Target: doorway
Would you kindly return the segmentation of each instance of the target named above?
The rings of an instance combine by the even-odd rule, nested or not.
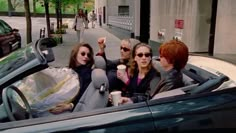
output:
[[[106,7],[104,5],[103,10],[103,22],[105,25],[106,21]]]
[[[209,37],[209,41],[208,54],[212,56],[214,55],[214,48],[215,34],[216,24],[217,10],[218,0],[212,0],[212,7],[211,20],[210,33]]]
[[[140,41],[143,42],[148,43],[150,35],[150,0],[140,0],[140,9],[141,7],[140,14]]]

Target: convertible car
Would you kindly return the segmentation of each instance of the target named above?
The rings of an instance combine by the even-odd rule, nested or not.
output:
[[[34,117],[30,106],[23,94],[14,84],[16,82],[34,73],[42,70],[48,67],[48,62],[54,61],[54,56],[51,47],[52,43],[50,39],[48,40],[41,39],[36,44],[28,45],[27,47],[20,49],[1,59],[0,64],[0,88],[1,92],[0,119],[0,132],[16,132],[18,133],[35,132],[97,132],[101,133],[105,132],[109,133],[116,132],[176,132],[203,131],[221,131],[223,132],[235,130],[236,124],[236,80],[235,76],[236,70],[236,66],[230,63],[208,57],[190,55],[188,64],[183,71],[185,86],[169,91],[157,94],[154,98],[144,102],[110,107],[88,108],[81,111],[75,111],[68,113],[43,117]],[[12,90],[19,94],[25,105],[25,108],[11,98]],[[153,65],[161,71],[158,60],[153,59]],[[102,97],[105,90],[101,84],[100,90],[96,92]],[[225,68],[217,68],[219,63]],[[87,99],[94,99],[93,95]],[[100,102],[96,99],[91,101],[96,102]]]

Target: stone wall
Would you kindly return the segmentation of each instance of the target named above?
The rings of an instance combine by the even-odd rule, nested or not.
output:
[[[214,53],[219,54],[235,54],[236,52],[236,1],[234,0],[218,0],[218,6],[216,24],[215,45],[214,49]]]

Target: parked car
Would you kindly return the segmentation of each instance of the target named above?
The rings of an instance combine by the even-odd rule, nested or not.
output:
[[[10,26],[4,21],[0,19],[0,57],[2,57],[6,55],[19,48],[21,48],[21,37],[19,33],[19,30],[17,29],[11,28],[11,26]]]
[[[26,104],[26,109],[19,107],[19,104],[11,98],[11,93],[2,93],[2,99],[4,103],[1,102],[0,111],[0,131],[5,132],[15,132],[19,133],[28,132],[97,132],[106,132],[108,133],[117,132],[121,133],[126,132],[177,132],[183,131],[187,132],[192,131],[220,131],[225,132],[235,130],[236,124],[236,119],[235,115],[236,109],[236,83],[234,77],[236,70],[236,66],[229,63],[208,57],[196,56],[190,56],[188,65],[186,67],[183,72],[184,74],[185,87],[177,88],[173,90],[157,94],[154,98],[144,102],[110,107],[106,107],[78,112],[74,112],[52,116],[34,118],[28,105],[27,101],[16,86],[12,86],[14,82],[21,80],[31,74],[48,67],[47,63],[53,59],[53,54],[50,48],[43,49],[40,45],[41,40],[38,43],[16,51],[0,60],[0,89],[4,91],[8,88],[10,88],[20,94]],[[198,58],[200,58],[209,61],[205,63],[214,64],[210,61],[214,60],[216,65],[219,61],[225,68],[230,69],[232,74],[228,76],[223,72],[214,69],[214,65],[210,68],[202,63],[198,64]],[[159,62],[155,60],[154,62],[154,66],[160,69]],[[15,121],[11,121],[11,117],[17,120]],[[45,55],[45,50],[48,51]]]

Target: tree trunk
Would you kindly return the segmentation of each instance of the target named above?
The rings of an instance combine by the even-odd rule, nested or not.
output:
[[[36,0],[33,0],[33,16],[36,16]]]
[[[61,0],[59,0],[59,28],[61,31],[62,27],[62,9],[61,11],[62,7],[62,3]]]
[[[11,15],[12,11],[14,11],[13,4],[12,6],[11,0],[8,0],[8,16],[9,16],[13,15],[12,14]]]
[[[60,27],[59,26],[59,0],[56,0],[56,4],[55,9],[56,14],[57,26],[56,25],[58,31]]]
[[[27,31],[26,29],[27,39],[27,44],[31,42],[32,42],[32,35],[31,31],[32,33],[31,26],[31,17],[29,4],[29,0],[24,0],[25,15],[26,19],[26,27]]]
[[[49,11],[48,0],[44,0],[45,10],[46,21],[47,29],[47,34],[49,38],[50,36],[50,29],[51,31],[50,24],[50,20]],[[52,28],[53,28],[53,27],[52,26]]]

